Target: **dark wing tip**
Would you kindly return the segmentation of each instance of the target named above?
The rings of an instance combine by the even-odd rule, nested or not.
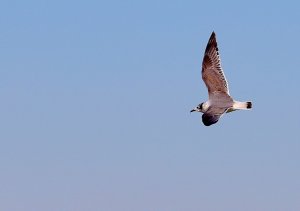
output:
[[[202,116],[202,121],[205,126],[209,126],[218,122],[219,118],[219,116],[215,115],[211,115],[204,113]]]
[[[213,31],[210,37],[209,41],[216,41],[216,35],[214,31]]]
[[[216,35],[214,31],[213,31],[210,37],[205,50],[205,53],[208,53],[210,50],[212,48],[216,50],[218,52],[217,44]]]

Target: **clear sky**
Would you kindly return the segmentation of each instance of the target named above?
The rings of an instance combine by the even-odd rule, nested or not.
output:
[[[0,6],[0,210],[7,211],[231,211],[300,211],[300,96],[299,92],[300,64],[299,54],[300,44],[300,3],[296,1],[180,1],[173,0],[129,1],[71,1],[66,0],[40,1],[3,1]],[[208,127],[203,126],[200,113],[188,113],[192,108],[207,99],[207,92],[201,77],[201,65],[205,47],[213,29],[216,33],[223,66],[232,96],[238,100],[252,100],[253,110],[236,112],[223,116],[218,124]]]

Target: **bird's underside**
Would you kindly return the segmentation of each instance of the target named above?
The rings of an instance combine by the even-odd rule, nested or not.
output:
[[[233,107],[234,101],[228,94],[223,92],[218,91],[214,91],[216,92],[211,93],[209,97],[209,106],[207,110],[202,116],[202,120],[204,124],[204,125],[209,126],[216,123],[224,113],[226,113],[229,109]]]

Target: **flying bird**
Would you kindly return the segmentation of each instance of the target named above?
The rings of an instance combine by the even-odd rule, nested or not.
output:
[[[198,106],[191,110],[191,112],[203,112],[202,121],[205,126],[209,126],[218,122],[218,121],[223,114],[238,110],[248,110],[252,108],[252,102],[244,102],[236,101],[230,96],[229,91],[228,83],[225,77],[224,71],[221,66],[219,51],[217,44],[215,31],[214,33],[213,31],[206,47],[202,64],[202,78],[208,90],[208,94],[209,98],[208,101],[199,104]]]

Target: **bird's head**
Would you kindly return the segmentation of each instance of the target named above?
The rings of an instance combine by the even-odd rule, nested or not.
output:
[[[200,103],[199,105],[190,111],[191,112],[196,112],[194,111],[199,112],[205,113],[204,112],[208,109],[205,109],[204,103]]]

